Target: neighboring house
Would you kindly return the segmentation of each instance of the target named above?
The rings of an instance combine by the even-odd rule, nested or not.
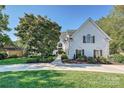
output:
[[[61,48],[65,51],[69,58],[69,59],[73,59],[75,55],[76,56],[78,54],[84,55],[88,57],[96,57],[101,56],[105,57],[109,56],[109,42],[111,39],[95,22],[96,21],[94,21],[90,18],[88,18],[79,28],[75,30],[71,30],[64,32],[62,32],[60,38],[60,42],[59,42],[57,47],[59,48],[57,49]]]
[[[9,57],[14,56],[23,56],[24,52],[23,49],[16,46],[5,46],[4,49],[8,55]]]

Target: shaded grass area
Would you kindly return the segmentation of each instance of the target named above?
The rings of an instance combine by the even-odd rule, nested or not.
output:
[[[18,64],[25,63],[29,60],[33,60],[35,58],[31,58],[24,57],[20,58],[11,58],[0,60],[0,65],[4,65],[13,64]]]
[[[109,73],[91,72],[87,72],[69,71],[57,71],[44,70],[40,71],[30,71],[12,72],[8,72],[0,73],[0,87],[5,88],[104,88],[102,87],[107,88],[124,87],[124,74],[115,74]]]
[[[34,56],[32,57],[25,57],[15,58],[11,58],[0,60],[0,65],[5,65],[14,64],[18,64],[31,63],[50,63],[55,60],[56,56],[40,57],[42,56]]]

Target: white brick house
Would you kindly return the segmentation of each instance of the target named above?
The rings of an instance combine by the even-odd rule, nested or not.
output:
[[[88,18],[78,29],[74,30],[72,30],[64,32],[61,33],[60,40],[58,48],[61,47],[62,47],[62,48],[66,53],[68,55],[69,59],[73,59],[74,55],[75,55],[79,54],[84,55],[88,57],[101,56],[105,57],[109,56],[109,42],[111,39],[95,22],[96,21],[94,21],[90,18]]]

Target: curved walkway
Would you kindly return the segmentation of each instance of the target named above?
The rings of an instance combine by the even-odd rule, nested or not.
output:
[[[23,64],[7,65],[0,65],[0,72],[15,71],[20,71],[35,70],[68,70],[83,71],[93,71],[102,72],[117,73],[123,73],[124,75],[124,65],[107,65],[91,64],[56,64],[50,63],[52,64],[44,63],[39,63],[35,64]]]

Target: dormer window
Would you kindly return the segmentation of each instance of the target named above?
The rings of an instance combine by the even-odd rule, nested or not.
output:
[[[85,36],[83,36],[83,43],[95,43],[95,36],[90,35],[92,34],[88,34]]]

